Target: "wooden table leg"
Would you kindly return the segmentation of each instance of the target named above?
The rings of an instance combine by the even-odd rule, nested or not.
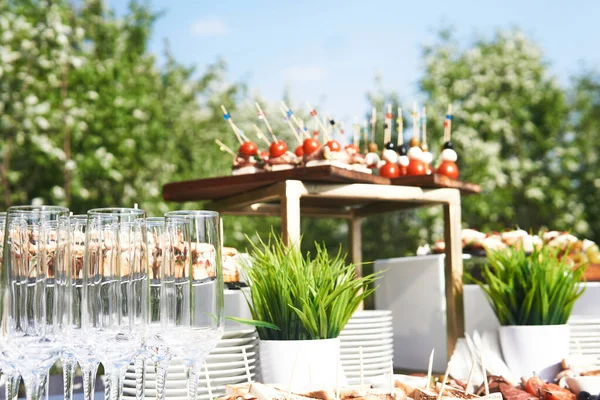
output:
[[[444,205],[444,225],[446,249],[445,252],[445,281],[446,303],[446,319],[448,347],[447,346],[449,360],[455,348],[458,338],[463,337],[465,329],[463,294],[463,268],[462,251],[461,228],[461,211],[460,194],[457,189],[455,195],[451,196],[447,204]]]
[[[362,276],[362,233],[361,235],[362,218],[353,217],[353,218],[349,220],[349,250],[352,262],[356,264],[356,268],[357,276]]]
[[[362,222],[362,218],[357,217],[353,217],[348,221],[349,225],[349,242],[351,260],[356,266],[356,273],[358,277],[362,276],[362,235],[361,230]],[[364,310],[364,304],[365,303],[361,302],[357,310]]]
[[[285,185],[280,195],[281,217],[281,232],[283,242],[287,245],[300,245],[301,228],[300,225],[300,204],[301,190],[296,181],[286,181]]]

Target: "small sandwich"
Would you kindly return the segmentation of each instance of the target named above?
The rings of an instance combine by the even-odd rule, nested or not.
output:
[[[463,244],[463,248],[468,248],[472,250],[479,250],[484,249],[483,243],[486,237],[486,234],[473,229],[463,229],[461,233],[461,237]]]
[[[236,248],[228,247],[223,247],[223,255],[222,253],[223,261],[223,274],[224,282],[240,282],[240,271],[239,254]]]
[[[348,155],[350,159],[349,164],[352,169],[359,172],[367,173],[371,174],[372,170],[368,167],[365,155],[361,154],[360,149],[355,145],[352,144],[345,147],[345,150]]]
[[[522,241],[524,237],[529,236],[529,235],[526,231],[521,229],[516,229],[518,230],[515,230],[503,232],[501,234],[502,241],[508,246],[513,247],[517,245],[517,243]]]

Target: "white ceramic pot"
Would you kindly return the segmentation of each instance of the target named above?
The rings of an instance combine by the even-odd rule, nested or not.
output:
[[[515,377],[530,377],[535,373],[545,380],[552,381],[561,369],[561,361],[569,355],[569,325],[538,325],[536,326],[500,326],[499,331],[500,342],[504,359],[507,365]]]
[[[347,381],[341,365],[337,365],[340,344],[339,338],[334,339],[285,341],[260,340],[259,344],[261,371],[263,383],[281,385],[286,391],[291,379],[291,390],[302,390],[315,387],[333,387],[337,383],[342,386],[347,386]],[[339,373],[336,381],[336,371]]]

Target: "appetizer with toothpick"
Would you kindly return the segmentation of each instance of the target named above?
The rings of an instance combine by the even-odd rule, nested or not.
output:
[[[382,151],[382,155],[383,165],[380,166],[378,175],[389,178],[395,178],[401,176],[398,164],[398,154],[396,151],[396,144],[391,139],[391,129],[392,119],[391,104],[388,104],[387,111],[384,122],[384,148]]]
[[[239,175],[260,172],[264,172],[264,161],[259,155],[258,146],[247,138],[244,135],[234,123],[230,115],[222,104],[221,107],[224,119],[229,123],[240,144],[237,154],[227,147],[224,143],[217,141],[221,150],[230,154],[234,157],[233,161],[232,172],[233,175]]]
[[[282,140],[276,137],[267,118],[260,105],[256,102],[255,104],[259,113],[258,118],[264,122],[267,129],[273,140],[270,144],[258,127],[259,126],[254,125],[255,130],[261,139],[264,140],[269,147],[269,157],[267,164],[272,171],[280,171],[294,168],[301,163],[300,162],[297,156],[288,150],[287,144]]]
[[[441,162],[436,171],[439,174],[444,175],[452,179],[459,179],[459,170],[456,163],[457,159],[457,154],[454,149],[454,145],[451,139],[452,106],[451,103],[448,107],[448,111],[444,123],[444,140],[443,149],[441,155]]]
[[[400,107],[398,108],[397,125],[398,134],[397,141],[398,163],[400,170],[400,176],[404,176],[407,175],[407,168],[410,161],[408,157],[408,149],[404,142],[404,138],[403,131],[404,133],[403,124],[402,110]]]
[[[413,122],[413,136],[409,142],[410,146],[408,152],[409,164],[407,167],[407,175],[411,176],[420,175],[425,175],[427,170],[424,162],[423,161],[423,152],[420,146],[419,135],[420,130],[419,127],[419,118],[416,103],[414,103],[413,106],[412,118]]]

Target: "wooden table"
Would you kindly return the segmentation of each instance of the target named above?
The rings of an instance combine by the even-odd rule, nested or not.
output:
[[[445,268],[446,309],[448,348],[448,355],[452,355],[458,338],[463,337],[465,328],[464,319],[462,276],[463,272],[461,232],[461,193],[459,188],[427,188],[393,185],[384,178],[343,170],[329,166],[311,168],[314,174],[303,171],[284,171],[249,175],[213,178],[166,184],[163,189],[163,197],[169,201],[187,201],[210,200],[207,208],[216,210],[225,215],[280,216],[283,241],[292,245],[299,242],[301,234],[300,216],[346,219],[349,225],[351,261],[358,264],[362,263],[361,234],[361,223],[365,217],[395,211],[431,206],[443,206],[446,249]]]

